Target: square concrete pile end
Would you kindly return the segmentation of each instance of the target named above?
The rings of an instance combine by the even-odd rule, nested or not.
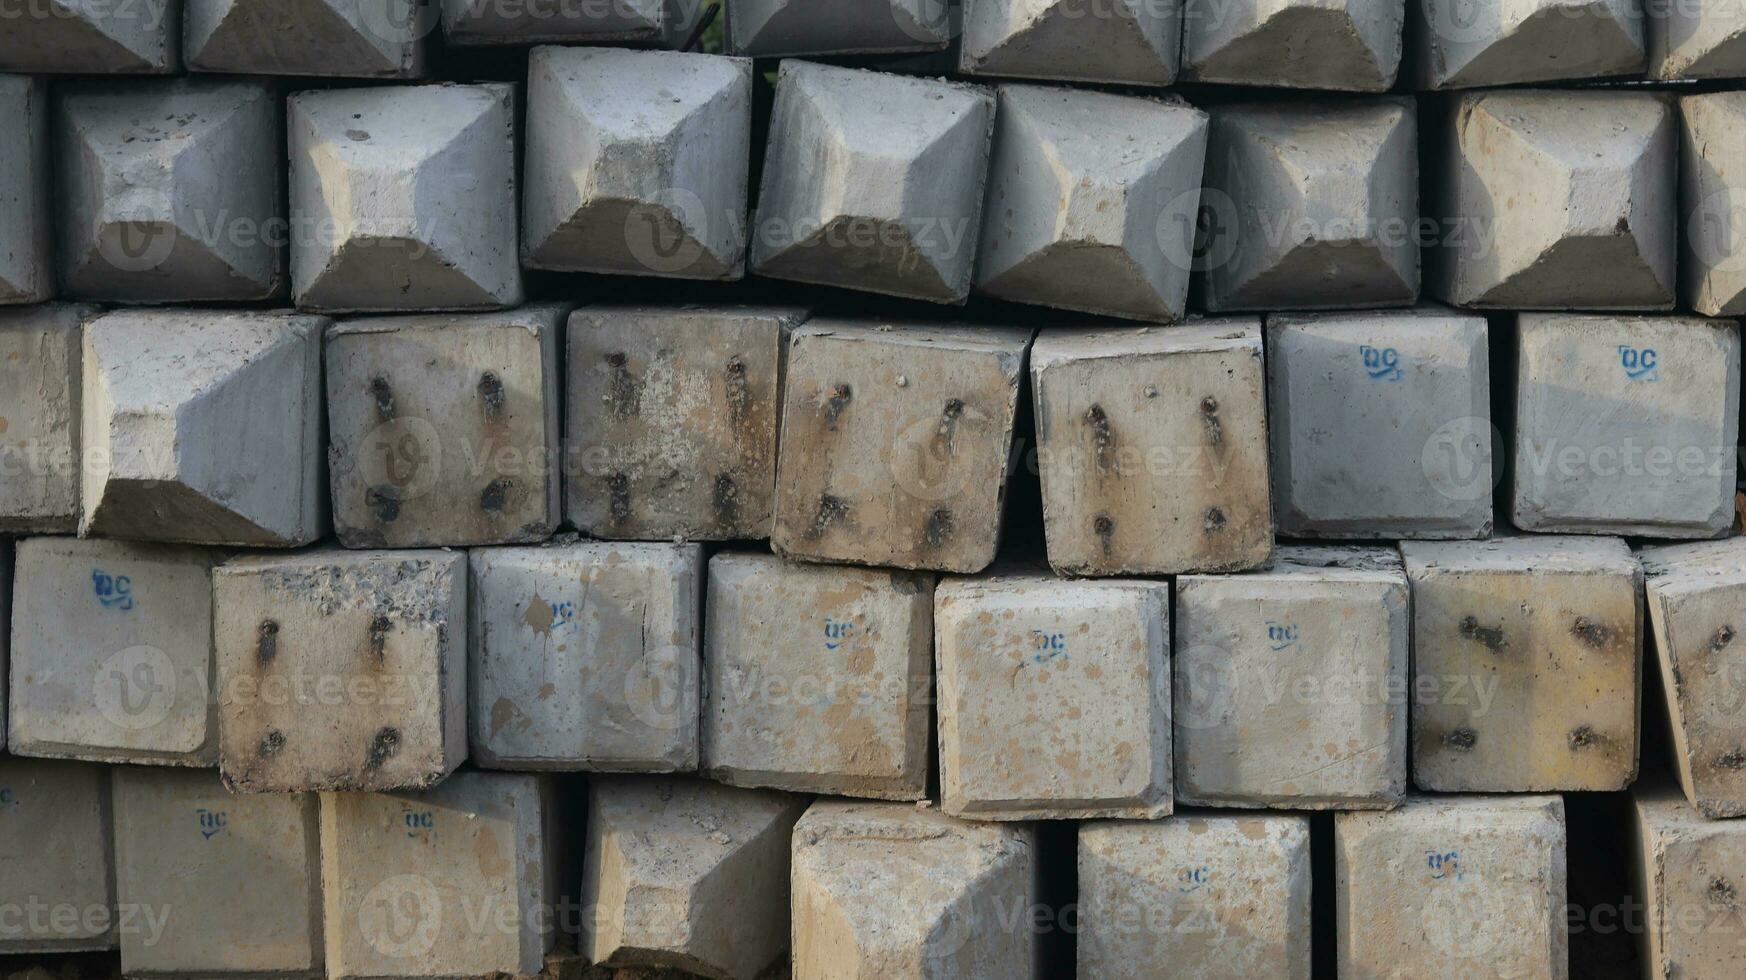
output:
[[[7,10],[5,30],[0,33],[0,71],[38,74],[79,73],[173,74],[181,70],[181,0],[134,0],[130,2],[78,2],[53,1],[18,3]]]
[[[965,0],[959,68],[966,74],[1132,85],[1165,86],[1175,81],[1182,63],[1183,0],[1117,0],[1092,6],[1068,0]]]
[[[1708,820],[1670,788],[1653,786],[1634,789],[1634,850],[1639,863],[1635,870],[1636,897],[1643,903],[1645,930],[1643,975],[1661,980],[1689,977],[1726,977],[1746,974],[1746,947],[1742,946],[1738,929],[1742,888],[1746,888],[1746,822]]]
[[[425,73],[426,37],[436,28],[436,7],[426,0],[368,0],[352,3],[336,3],[332,0],[184,0],[183,51],[190,71],[273,75],[390,78],[415,78]]]
[[[956,23],[950,6],[937,0],[865,0],[848,4],[835,0],[729,0],[724,5],[727,17],[726,42],[730,52],[747,57],[786,57],[816,55],[867,54],[945,50],[954,38]]]
[[[0,75],[0,241],[6,244],[0,255],[0,305],[41,303],[54,296],[57,287],[52,259],[54,249],[50,168],[50,102],[48,85],[44,79],[25,76]]]
[[[1670,2],[1615,0],[1573,3],[1568,0],[1508,0],[1468,5],[1456,0],[1407,0],[1414,81],[1421,89],[1460,89],[1641,74],[1647,61],[1647,41],[1645,7],[1658,11],[1699,6]]]
[[[1185,81],[1382,93],[1393,87],[1402,62],[1405,9],[1401,0],[1346,0],[1330,4],[1316,0],[1238,0],[1221,3],[1185,0],[1183,75]]]
[[[0,907],[9,910],[9,920],[0,932],[0,954],[95,951],[115,949],[118,943],[112,852],[111,780],[109,767],[82,763],[26,759],[0,756],[0,869]]]
[[[82,323],[99,311],[96,306],[52,304],[15,309],[0,309],[0,416],[9,420],[5,431],[0,433],[0,464],[7,476],[0,483],[0,533],[71,533],[77,530],[80,512]]]

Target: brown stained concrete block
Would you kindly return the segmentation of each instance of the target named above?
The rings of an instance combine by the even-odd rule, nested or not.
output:
[[[591,307],[575,311],[569,319],[566,387],[565,516],[581,531],[598,538],[644,540],[743,540],[770,538],[773,520],[784,359],[791,330],[808,318],[803,310],[783,308]]]
[[[1657,980],[1736,977],[1746,973],[1746,943],[1741,939],[1742,890],[1746,890],[1746,822],[1708,820],[1671,787],[1641,786],[1634,790],[1633,850],[1636,892],[1633,897],[1643,904],[1643,976]]]
[[[61,73],[174,74],[181,69],[180,49],[182,0],[23,0],[6,8],[4,30],[0,30],[0,71],[39,74]]]
[[[1641,689],[1642,572],[1622,539],[1524,535],[1482,542],[1404,542],[1401,547],[1413,589],[1414,704],[1411,712],[1413,777],[1419,789],[1434,792],[1617,791],[1637,778]]]
[[[935,620],[941,802],[945,813],[981,820],[1128,818],[1156,819],[1172,813],[1170,594],[1167,582],[1073,581],[1038,575],[1014,576],[945,580],[936,590]]]
[[[627,776],[593,779],[590,784],[582,889],[583,927],[579,949],[593,963],[612,968],[670,970],[721,980],[753,980],[775,964],[790,947],[790,832],[809,804],[807,797],[729,787],[698,779]]]
[[[1181,327],[1092,330],[1061,328],[1043,330],[1032,352],[1032,373],[1049,564],[1064,575],[1100,575],[1235,571],[1263,565],[1273,548],[1262,335],[1257,319],[1200,320]]]
[[[54,245],[49,109],[49,86],[43,78],[20,75],[0,75],[0,305],[43,303],[55,294],[56,282],[52,258]]]
[[[704,769],[710,777],[733,785],[881,799],[917,801],[926,797],[931,730],[934,580],[932,575],[789,562],[765,554],[723,553],[710,559],[705,664],[707,695],[703,710]]]
[[[5,430],[0,432],[0,533],[71,533],[77,530],[80,510],[82,322],[99,311],[95,306],[53,304],[15,309],[0,309],[0,418],[7,419]]]
[[[773,545],[778,554],[792,558],[975,573],[993,562],[1000,534],[1019,389],[1031,333],[1027,329],[910,325],[818,319],[792,331],[786,369]]]
[[[822,800],[812,805],[794,828],[792,856],[793,980],[984,980],[1025,980],[1036,977],[1036,937],[1028,915],[1037,900],[1036,831],[1028,825],[974,824],[907,804]]]
[[[190,72],[229,72],[270,75],[388,78],[415,78],[425,73],[426,38],[436,27],[436,6],[424,0],[184,0],[183,45]]]
[[[112,848],[110,768],[75,762],[36,760],[0,756],[0,870],[0,907],[11,912],[0,925],[0,954],[113,950],[118,945]],[[129,923],[144,929],[150,923]]]

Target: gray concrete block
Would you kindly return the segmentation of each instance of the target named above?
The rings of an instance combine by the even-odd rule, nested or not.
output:
[[[1301,816],[1198,815],[1157,822],[1093,822],[1079,826],[1077,848],[1079,930],[1077,944],[1077,975],[1115,980],[1148,980],[1166,972],[1209,980],[1246,980],[1257,977],[1306,980],[1311,976],[1311,914],[1312,880],[1309,818]]]
[[[0,925],[0,954],[114,950],[118,940],[113,867],[110,777],[108,767],[81,763],[34,760],[0,756],[0,866],[7,870],[0,878],[0,907],[9,910],[6,923]]]
[[[963,304],[971,290],[995,115],[994,93],[985,87],[787,60],[781,65],[753,232],[750,269],[759,275],[952,304]]]
[[[772,530],[784,359],[790,331],[808,318],[804,310],[776,308],[627,308],[589,307],[571,314],[568,331],[565,517],[583,532],[598,538],[657,540],[739,540],[769,538]]]
[[[560,828],[551,789],[544,776],[467,772],[455,774],[440,786],[418,793],[322,793],[320,831],[326,967],[330,978],[455,978],[538,973],[552,944],[560,867],[554,856]]]
[[[1380,548],[1283,548],[1266,569],[1238,576],[1181,576],[1177,581],[1174,648],[1174,769],[1177,801],[1182,804],[1290,809],[1386,809],[1400,804],[1407,791],[1409,640],[1411,617],[1408,583],[1397,553]]]
[[[973,824],[906,804],[822,800],[812,805],[794,829],[792,854],[793,980],[832,980],[844,977],[879,977],[894,980],[972,980],[996,977],[1018,980],[1035,977],[1036,936],[1028,913],[1036,901],[1036,831],[1028,825]]]
[[[1414,41],[1413,81],[1420,89],[1459,89],[1641,74],[1647,62],[1644,4],[1633,0],[1509,0],[1474,5],[1457,0],[1408,0],[1411,22],[1408,30]],[[1649,8],[1675,4],[1668,0],[1649,0]]]
[[[1411,99],[1381,98],[1358,101],[1286,104],[1234,104],[1213,110],[1203,204],[1210,220],[1202,235],[1206,307],[1211,311],[1390,307],[1412,305],[1420,295],[1417,113]]]
[[[50,0],[17,4],[7,11],[6,30],[0,33],[0,71],[40,74],[51,73],[81,73],[174,74],[180,70],[181,0],[142,0],[106,2]]]
[[[721,553],[710,559],[703,720],[704,769],[711,778],[733,785],[871,798],[916,801],[926,797],[931,731],[934,577],[840,566],[800,564],[761,554]]]
[[[1427,969],[1463,977],[1528,977],[1557,980],[1568,978],[1566,834],[1564,802],[1557,796],[1483,797],[1416,797],[1400,810],[1384,813],[1344,813],[1336,815],[1334,861],[1338,932],[1338,967],[1341,977],[1423,976]]]
[[[1670,0],[1657,0],[1647,4],[1648,74],[1650,78],[1664,80],[1725,78],[1746,77],[1746,20],[1739,9],[1725,4],[1683,3]]]
[[[591,43],[621,45],[651,45],[676,49],[688,39],[704,9],[703,0],[614,0],[610,2],[504,2],[500,0],[440,0],[442,24],[447,43],[459,46],[546,43]]]
[[[881,324],[839,320],[816,320],[792,331],[786,370],[773,545],[785,557],[973,573],[987,567],[995,557],[1002,521],[1019,386],[1031,333],[1025,329]]]
[[[43,303],[56,293],[56,279],[52,263],[53,239],[50,157],[49,90],[44,79],[0,74],[0,305]]]
[[[1438,241],[1426,253],[1428,293],[1454,305],[1482,309],[1668,310],[1675,303],[1677,136],[1671,102],[1655,93],[1622,91],[1498,91],[1463,95],[1431,143],[1440,145],[1439,156],[1426,161],[1432,172],[1425,211],[1441,222]]]
[[[1746,314],[1746,206],[1746,184],[1730,164],[1746,151],[1746,92],[1717,92],[1681,97],[1680,209],[1683,219],[1679,261],[1682,298],[1700,315],[1737,317]],[[1746,74],[1746,47],[1742,47],[1742,74]]]
[[[0,753],[6,749],[8,724],[7,715],[9,699],[7,688],[10,674],[9,657],[14,559],[14,544],[9,540],[0,540]]]
[[[1493,529],[1493,491],[1503,463],[1494,460],[1487,320],[1426,305],[1409,311],[1368,313],[1274,314],[1266,318],[1273,490],[1280,532],[1291,537],[1339,539],[1451,539],[1487,537]]]
[[[1642,577],[1638,563],[1620,539],[1526,536],[1479,542],[1403,542],[1401,546],[1413,592],[1413,644],[1412,771],[1417,788],[1432,792],[1492,792],[1617,791],[1630,785],[1637,776],[1641,690]]]
[[[807,797],[729,787],[697,779],[631,776],[590,781],[582,891],[583,921],[580,949],[590,962],[607,968],[669,970],[721,980],[752,980],[774,965],[789,948],[791,832],[809,803]]]
[[[83,321],[99,311],[92,305],[54,305],[0,310],[0,417],[8,420],[0,436],[0,533],[71,533],[77,529],[80,511],[81,330]]]
[[[978,292],[1007,300],[1157,322],[1179,321],[1185,313],[1207,137],[1207,115],[1185,103],[1027,85],[1006,85],[998,88],[998,115],[976,278]]]
[[[303,76],[410,78],[424,74],[426,37],[436,28],[436,6],[421,0],[184,0],[183,39],[185,58],[190,71]]]
[[[1401,0],[1240,0],[1231,2],[1185,1],[1182,77],[1185,81],[1276,87],[1372,92],[1392,89],[1402,63],[1405,10]]]
[[[11,751],[23,755],[145,765],[215,766],[218,758],[217,712],[209,695],[213,664],[212,570],[226,555],[213,550],[55,537],[25,539],[19,543],[12,626]]]
[[[1172,813],[1170,594],[1167,583],[1135,581],[1071,581],[1036,574],[946,580],[938,586],[934,613],[941,801],[945,813],[982,820],[1129,818],[1156,819]]]
[[[327,329],[325,362],[329,436],[328,463],[336,533],[346,547],[398,548],[536,542],[549,538],[561,520],[559,332],[567,307],[542,304],[504,313],[371,318],[343,321]]]
[[[517,250],[515,147],[516,89],[506,82],[474,85],[395,86],[300,92],[289,98],[290,208],[294,230],[290,269],[298,308],[334,312],[388,312],[499,309],[519,305],[523,292]]]
[[[467,597],[465,555],[446,551],[347,552],[317,549],[290,556],[253,556],[236,559],[214,571],[213,584],[221,766],[228,786],[239,792],[390,791],[427,788],[442,781],[467,757],[466,682]]]
[[[208,301],[244,302],[271,299],[282,294],[287,283],[282,171],[277,152],[283,127],[280,97],[267,81],[197,77],[151,82],[109,80],[71,85],[60,90],[56,123],[61,190],[59,204],[61,277],[68,296],[136,304]]]
[[[492,768],[644,772],[694,771],[699,763],[700,643],[704,566],[699,546],[578,542],[538,548],[481,548],[470,553],[471,743],[479,764]]]
[[[1521,530],[1676,538],[1713,538],[1728,534],[1733,524],[1739,420],[1741,350],[1739,324],[1730,320],[1546,314],[1519,317],[1512,522]]]
[[[1182,0],[1117,0],[1092,6],[1070,0],[965,0],[959,68],[963,73],[1098,83],[1162,86],[1175,82],[1180,67],[1184,18]]]
[[[595,48],[540,47],[530,54],[522,245],[525,264],[532,268],[695,279],[736,280],[743,277],[747,242],[747,201],[752,119],[752,61],[693,53]]]
[[[848,4],[832,0],[729,0],[725,5],[726,22],[725,41],[731,53],[751,57],[780,57],[932,51],[945,51],[956,33],[951,4],[942,0],[881,0]]]
[[[1643,976],[1661,980],[1689,977],[1730,977],[1746,973],[1746,950],[1739,937],[1740,889],[1746,885],[1746,823],[1708,820],[1670,788],[1641,786],[1634,791],[1634,817],[1629,850],[1638,861],[1634,870],[1635,898],[1643,904]]]
[[[287,313],[169,310],[113,312],[90,319],[83,330],[80,435],[82,442],[80,534],[184,543],[260,547],[293,547],[313,542],[326,531],[328,506],[322,484],[321,335],[327,320]]]
[[[1241,570],[1263,564],[1273,549],[1262,336],[1258,320],[1232,318],[1198,321],[1182,327],[1103,330],[1046,328],[1035,343],[1032,372],[1046,538],[1050,564],[1064,575],[1158,574]]]
[[[163,932],[154,937],[131,929],[120,935],[122,969],[128,977],[186,978],[193,976],[316,978],[323,976],[317,795],[313,794],[232,795],[213,771],[179,772],[122,767],[113,771],[114,834],[117,896],[121,905],[167,909]]]

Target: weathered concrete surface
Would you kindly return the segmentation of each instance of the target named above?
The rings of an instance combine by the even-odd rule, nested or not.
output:
[[[1028,329],[887,324],[874,321],[816,320],[792,331],[786,368],[773,547],[786,557],[974,573],[992,563],[999,539],[1019,388],[1030,337]]]
[[[11,612],[14,560],[14,544],[9,540],[2,540],[0,544],[0,753],[7,748],[8,711],[9,695],[7,691],[10,673],[9,658]]]
[[[1512,523],[1522,530],[1677,538],[1712,538],[1728,534],[1733,524],[1741,381],[1739,324],[1731,320],[1527,314],[1519,316]]]
[[[1384,813],[1344,813],[1336,815],[1334,863],[1338,929],[1338,967],[1341,977],[1419,976],[1429,967],[1455,977],[1529,977],[1560,980],[1568,978],[1565,814],[1562,800],[1555,796],[1487,797],[1416,797],[1400,810]]]
[[[1408,0],[1414,83],[1420,89],[1459,89],[1640,74],[1646,65],[1645,4],[1631,0],[1517,0],[1472,4],[1457,0]],[[1671,0],[1647,0],[1651,10],[1682,5]]]
[[[1209,319],[1167,329],[1045,329],[1037,339],[1032,366],[1048,560],[1059,573],[1072,575],[1161,574],[1242,570],[1265,563],[1273,548],[1262,337],[1257,319]]]
[[[396,86],[299,92],[289,98],[290,206],[294,229],[290,271],[298,308],[335,312],[501,309],[520,304],[523,294],[518,255],[515,143],[516,89],[506,82],[475,85]]]
[[[138,0],[134,2],[80,2],[73,0],[40,0],[10,7],[5,30],[0,33],[0,71],[38,74],[53,73],[174,74],[180,70],[181,0]]]
[[[1211,311],[1386,307],[1412,305],[1419,297],[1418,129],[1414,105],[1408,98],[1285,104],[1237,104],[1213,110],[1203,202],[1211,221],[1202,234],[1206,306]]]
[[[1207,137],[1207,115],[1185,103],[1028,85],[1002,85],[998,90],[998,115],[976,278],[978,292],[1008,300],[1156,322],[1180,321],[1185,313]]]
[[[233,976],[322,977],[322,952],[317,796],[313,794],[232,795],[213,771],[176,772],[122,767],[112,771],[117,901],[167,911],[161,936],[125,929],[120,936],[122,967],[127,976],[178,978],[208,975]]]
[[[936,590],[935,620],[941,805],[946,814],[984,820],[1127,818],[1155,819],[1172,813],[1170,593],[1167,583],[1134,581],[1071,581],[1037,574],[944,580]]]
[[[287,283],[280,162],[276,152],[283,126],[280,98],[267,81],[195,77],[151,82],[109,80],[68,85],[59,91],[56,115],[61,278],[68,296],[136,304],[202,301],[248,302],[281,296]]]
[[[530,54],[525,182],[521,246],[525,264],[532,268],[695,279],[738,280],[744,273],[747,239],[747,202],[752,120],[752,60],[703,54],[599,48],[540,47]]]
[[[730,784],[846,796],[915,801],[926,797],[931,731],[934,581],[932,576],[838,566],[800,564],[761,554],[721,553],[710,559],[703,720],[704,769],[711,778]]]
[[[322,481],[321,336],[326,319],[285,313],[168,310],[111,312],[88,320],[83,331],[80,434],[82,445],[80,534],[184,543],[290,548],[312,542],[325,533],[329,508]]]
[[[1487,320],[1428,305],[1411,310],[1370,313],[1274,314],[1266,318],[1273,491],[1280,532],[1293,537],[1341,539],[1454,539],[1487,537],[1493,526],[1494,461],[1490,411],[1491,395]]]
[[[1442,222],[1437,243],[1426,251],[1427,292],[1454,305],[1483,309],[1668,310],[1675,303],[1677,138],[1671,101],[1655,93],[1616,91],[1502,91],[1462,95],[1431,143],[1442,144],[1426,165],[1433,170],[1425,212]]]
[[[1658,786],[1635,788],[1632,852],[1637,859],[1634,894],[1644,907],[1644,976],[1662,980],[1686,977],[1730,977],[1746,973],[1746,949],[1740,941],[1741,889],[1746,886],[1746,824],[1734,821],[1713,821],[1691,807],[1674,789]]]
[[[807,797],[724,786],[698,779],[632,776],[595,779],[590,782],[582,891],[583,927],[579,950],[593,963],[606,967],[673,970],[720,980],[753,980],[783,956],[789,946],[790,840],[792,829],[809,804]]]
[[[703,0],[618,0],[608,3],[504,3],[499,0],[440,0],[444,36],[450,45],[561,43],[641,44],[677,48],[687,40],[704,9]]]
[[[1397,552],[1383,548],[1283,548],[1267,568],[1239,576],[1183,576],[1176,581],[1174,660],[1174,770],[1178,803],[1290,809],[1384,809],[1399,805],[1407,792],[1409,637],[1411,616],[1408,583]]]
[[[1223,3],[1186,0],[1182,76],[1185,81],[1381,93],[1393,87],[1402,62],[1404,5],[1396,0],[1242,0]]]
[[[1658,0],[1648,6],[1647,26],[1648,42],[1648,74],[1650,78],[1666,80],[1746,77],[1746,21],[1741,18],[1739,10],[1723,4],[1677,3],[1670,0]]]
[[[387,791],[427,788],[446,778],[467,756],[466,689],[467,600],[465,555],[446,551],[344,552],[322,548],[289,556],[241,557],[215,570],[213,582],[221,765],[227,784],[238,792]]]
[[[995,115],[994,93],[985,87],[851,69],[790,60],[781,65],[753,232],[750,269],[759,275],[952,304],[964,304],[972,284]]]
[[[965,0],[960,69],[963,73],[1101,83],[1162,86],[1175,82],[1181,63],[1183,19],[1182,0],[1114,0],[1094,7],[1068,0]]]
[[[425,38],[436,27],[437,7],[422,0],[368,0],[362,3],[339,0],[185,0],[183,34],[185,59],[190,71],[255,73],[269,75],[413,78],[425,73]]]
[[[0,929],[0,954],[116,949],[109,768],[89,764],[0,756],[0,864],[7,872],[0,876],[0,907],[17,910]],[[33,905],[45,907],[33,917],[25,911]]]
[[[1746,92],[1721,92],[1681,97],[1680,212],[1684,217],[1679,264],[1682,298],[1700,315],[1737,317],[1746,314],[1746,180],[1731,165],[1746,152]],[[1742,46],[1742,74],[1746,76],[1746,46]]]
[[[1617,791],[1633,783],[1638,771],[1642,596],[1640,566],[1621,540],[1527,535],[1481,542],[1403,542],[1401,547],[1414,596],[1414,705],[1412,711],[1412,771],[1417,788],[1432,792]]]
[[[1194,816],[1154,822],[1095,822],[1080,825],[1077,846],[1079,932],[1077,942],[1077,975],[1115,980],[1149,980],[1163,972],[1209,980],[1248,980],[1259,977],[1306,980],[1311,976],[1311,921],[1312,876],[1309,818],[1300,816]]]
[[[699,765],[700,641],[704,563],[699,546],[577,542],[538,548],[479,549],[470,553],[471,743],[479,763],[490,768],[649,772],[693,771]]]
[[[951,5],[941,0],[873,0],[869,2],[843,3],[838,0],[730,0],[725,5],[727,48],[734,54],[750,57],[786,57],[816,55],[859,54],[946,50],[955,34]]]
[[[19,542],[12,625],[11,751],[23,755],[145,765],[215,766],[218,758],[217,710],[208,695],[213,668],[212,569],[227,557],[215,550],[137,544],[111,540],[44,537]]]
[[[552,942],[560,867],[555,855],[560,825],[550,787],[543,776],[468,772],[454,774],[439,787],[418,793],[322,793],[320,837],[326,966],[330,978],[478,977],[482,975],[539,973]]]
[[[55,295],[56,285],[52,262],[53,238],[50,162],[49,91],[46,80],[24,76],[0,75],[0,305],[40,303]]]
[[[343,321],[327,329],[325,358],[329,435],[328,460],[337,536],[346,547],[397,548],[535,542],[547,539],[561,521],[560,332],[567,307],[541,304],[503,313],[373,318]]]
[[[968,980],[997,977],[1021,980],[1033,977],[1036,940],[1027,911],[1036,901],[1036,835],[1029,825],[974,824],[906,804],[822,800],[812,805],[794,829],[792,854],[793,980],[830,980],[853,977],[899,980]]]
[[[0,417],[7,421],[0,435],[0,465],[6,476],[0,483],[0,533],[71,533],[77,529],[80,511],[81,328],[83,321],[99,312],[96,306],[56,304],[12,310],[0,308]]]
[[[583,532],[601,538],[657,540],[742,540],[770,538],[773,521],[783,364],[790,331],[808,317],[799,309],[715,307],[704,308],[588,307],[571,314],[568,329],[565,517]]]

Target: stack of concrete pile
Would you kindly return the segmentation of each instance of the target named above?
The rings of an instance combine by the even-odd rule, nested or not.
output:
[[[669,972],[717,978],[1540,977],[1588,976],[1597,936],[1571,929],[1595,892],[1646,908],[1616,964],[1667,979],[1745,975],[1746,551],[1736,507],[1746,249],[1746,9],[1721,1],[1225,0],[689,0],[37,0],[0,11],[0,623],[0,974],[74,952],[128,977],[478,977]],[[1576,828],[1614,800],[1630,818]]]

